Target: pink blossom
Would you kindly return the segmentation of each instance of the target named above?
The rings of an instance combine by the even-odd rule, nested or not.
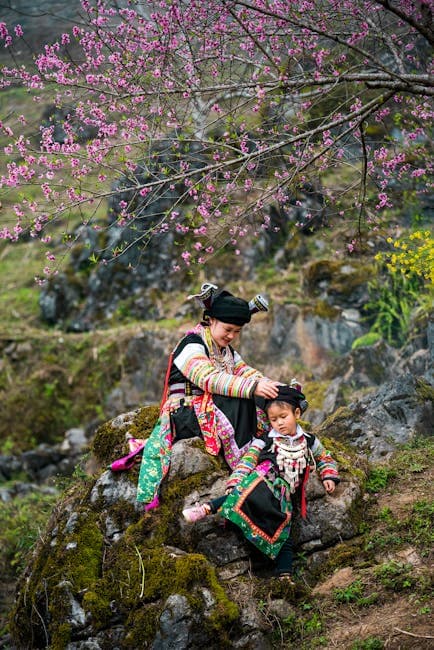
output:
[[[190,266],[191,253],[188,251],[184,251],[181,255],[182,258],[187,266]]]
[[[383,192],[384,193],[379,193],[378,196],[379,201],[376,207],[377,210],[382,208],[385,207],[391,207],[392,205],[388,198],[387,194]]]

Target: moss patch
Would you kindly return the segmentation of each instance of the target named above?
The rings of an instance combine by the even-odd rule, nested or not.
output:
[[[333,260],[318,260],[308,264],[304,270],[303,284],[311,295],[316,296],[321,294],[326,290],[329,295],[349,297],[358,287],[366,284],[371,279],[374,267],[372,263],[363,263],[352,260],[350,265],[347,261]]]
[[[416,393],[417,397],[420,402],[429,402],[434,403],[434,387],[426,382],[421,378],[416,379]]]
[[[112,421],[107,422],[99,427],[94,437],[92,444],[91,449],[96,458],[101,464],[106,465],[110,464],[113,460],[128,453],[128,446],[125,437],[126,433],[131,434],[134,438],[144,439],[148,438],[159,416],[159,405],[142,407],[134,412],[133,416],[120,426],[113,426]]]
[[[329,381],[312,381],[306,382],[303,386],[303,391],[309,404],[309,409],[321,409],[323,405],[327,389],[330,384]],[[307,415],[310,413],[307,411]]]
[[[0,350],[4,359],[0,371],[0,439],[13,442],[15,451],[23,451],[40,443],[53,443],[61,440],[66,429],[104,417],[103,406],[106,394],[120,378],[121,368],[118,345],[115,339],[108,343],[106,339],[98,343],[95,337],[85,335],[71,336],[49,333],[30,336],[24,341],[17,339],[0,339]]]
[[[353,420],[356,414],[354,410],[346,406],[343,406],[338,408],[335,412],[326,418],[319,426],[315,428],[315,433],[321,440],[323,435],[331,435],[335,438],[340,439],[345,439],[348,429],[348,422]]]
[[[375,332],[369,332],[362,336],[355,339],[352,344],[352,350],[355,350],[359,348],[372,346],[382,339],[381,335]]]

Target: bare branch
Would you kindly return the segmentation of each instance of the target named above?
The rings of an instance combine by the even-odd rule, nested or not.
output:
[[[432,10],[428,3],[422,2],[419,3],[419,7],[421,12],[422,22],[417,21],[412,15],[407,14],[389,0],[376,0],[376,3],[397,16],[402,20],[410,25],[422,35],[432,45],[434,45],[434,40],[433,15]]]

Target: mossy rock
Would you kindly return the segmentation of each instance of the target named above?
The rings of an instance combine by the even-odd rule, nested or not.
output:
[[[330,452],[332,456],[337,462],[340,474],[346,474],[353,478],[356,483],[361,485],[365,482],[369,469],[369,464],[367,460],[346,444],[341,440],[337,440],[335,437],[331,438],[330,435],[334,436],[333,428],[328,430],[321,425],[313,429],[313,433],[318,436],[325,448]]]
[[[372,278],[374,268],[373,264],[354,260],[349,261],[331,260],[322,260],[314,261],[303,268],[303,286],[311,296],[317,296],[325,292],[329,295],[346,297],[350,297],[361,285],[366,285],[368,281]]]
[[[354,409],[347,406],[340,407],[324,420],[315,430],[316,435],[321,439],[325,435],[332,435],[334,439],[345,440],[348,427],[348,423],[354,419],[356,414]]]
[[[231,629],[240,614],[238,608],[218,579],[215,569],[205,556],[188,547],[179,536],[179,518],[184,496],[191,491],[198,479],[195,475],[189,479],[175,480],[170,484],[170,492],[158,512],[142,516],[129,508],[130,524],[118,514],[117,527],[126,529],[120,540],[108,544],[104,534],[107,518],[116,521],[116,508],[125,509],[126,503],[117,504],[104,511],[99,500],[90,502],[91,485],[79,483],[68,492],[57,506],[45,534],[40,540],[19,586],[17,599],[11,620],[11,634],[18,647],[28,647],[28,639],[34,639],[32,647],[49,647],[56,650],[66,646],[74,637],[77,617],[82,626],[91,626],[92,634],[97,634],[122,621],[128,631],[124,647],[145,648],[150,646],[158,629],[159,619],[169,595],[178,594],[186,598],[193,614],[201,622],[209,639],[214,639],[224,648]],[[174,554],[172,546],[166,547],[167,539],[180,550]],[[214,604],[210,606],[204,591],[209,593]],[[206,476],[199,476],[201,482],[206,481]]]
[[[422,403],[425,402],[429,402],[434,403],[434,387],[423,379],[419,377],[416,381],[416,392],[418,400]]]
[[[15,607],[12,613],[10,628],[12,634],[22,648],[28,647],[29,639],[34,639],[34,648],[47,647],[47,636],[53,639],[53,648],[65,647],[62,643],[69,637],[71,609],[74,605],[71,593],[77,601],[78,595],[95,583],[100,575],[103,552],[103,535],[99,528],[96,513],[86,508],[79,512],[73,522],[70,518],[72,500],[76,503],[82,500],[87,491],[83,491],[83,486],[79,486],[74,495],[70,493],[66,495],[62,503],[57,506],[50,520],[46,534],[39,541],[27,569],[18,586],[18,594]]]
[[[128,453],[126,438],[127,433],[135,438],[142,439],[148,438],[154,427],[159,415],[159,405],[148,406],[143,407],[125,415],[124,417],[120,416],[100,426],[96,432],[91,446],[91,450],[98,462],[105,466],[110,464],[115,459]]]

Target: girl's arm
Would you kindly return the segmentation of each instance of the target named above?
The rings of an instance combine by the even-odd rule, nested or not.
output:
[[[336,462],[317,437],[315,437],[311,450],[316,463],[317,470],[327,492],[332,492],[336,484],[340,482],[340,479],[338,473],[337,463]]]

